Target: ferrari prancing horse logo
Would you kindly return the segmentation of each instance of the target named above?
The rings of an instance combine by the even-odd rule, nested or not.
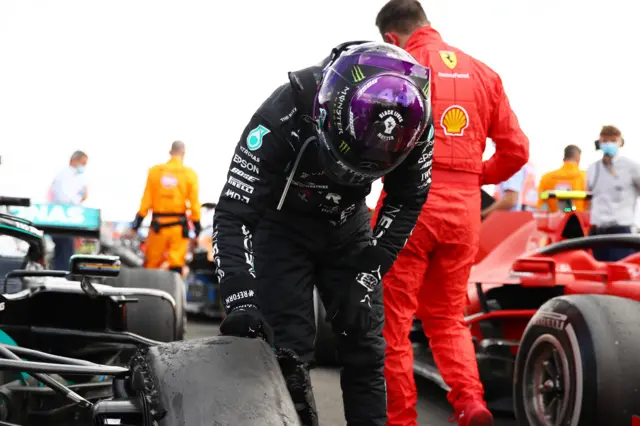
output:
[[[457,57],[455,53],[450,51],[439,51],[440,56],[444,64],[449,68],[453,70],[457,65]]]

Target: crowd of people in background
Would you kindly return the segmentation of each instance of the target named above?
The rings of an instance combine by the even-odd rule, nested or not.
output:
[[[494,203],[482,211],[483,218],[498,210],[510,211],[535,210],[554,212],[560,211],[558,200],[544,197],[544,193],[550,191],[585,191],[591,194],[591,200],[577,199],[572,201],[571,210],[581,212],[590,211],[591,235],[629,234],[633,232],[637,200],[640,195],[640,164],[620,153],[620,148],[624,146],[625,141],[620,130],[612,125],[606,125],[601,128],[599,137],[595,142],[595,149],[602,152],[602,158],[589,165],[587,171],[579,169],[582,151],[576,144],[565,146],[562,167],[546,173],[541,178],[537,188],[535,199],[531,197],[532,182],[526,179],[533,174],[526,166],[511,177],[497,186]],[[594,249],[594,258],[603,261],[618,261],[635,251],[628,248],[605,247]]]

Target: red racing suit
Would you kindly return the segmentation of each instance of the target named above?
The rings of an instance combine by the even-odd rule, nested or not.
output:
[[[384,336],[387,344],[385,370],[387,384],[389,425],[417,425],[416,401],[417,397],[413,373],[413,351],[408,337],[414,316],[421,320],[442,378],[452,388],[447,397],[458,413],[469,399],[483,400],[483,394],[470,333],[464,322],[469,274],[477,252],[481,217],[481,184],[496,184],[509,178],[528,161],[529,142],[511,108],[499,76],[486,65],[444,42],[435,30],[427,26],[419,29],[410,37],[405,47],[420,63],[432,69],[432,99],[434,123],[436,128],[434,158],[423,158],[422,162],[433,162],[431,191],[411,236],[383,281],[385,313]],[[487,161],[481,161],[487,138],[491,138],[496,144],[495,154]],[[374,216],[374,223],[385,195],[383,191]]]

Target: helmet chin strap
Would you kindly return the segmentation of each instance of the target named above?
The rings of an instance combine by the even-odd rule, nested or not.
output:
[[[283,191],[278,205],[276,210],[281,210],[285,200],[292,181],[303,154],[307,147],[312,141],[317,140],[317,136],[312,136],[307,138],[303,144],[297,156],[292,169],[287,179],[287,182]]]

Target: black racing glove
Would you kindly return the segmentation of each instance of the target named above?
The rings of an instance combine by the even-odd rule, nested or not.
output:
[[[259,337],[263,339],[272,347],[274,343],[274,336],[273,331],[264,319],[256,305],[242,305],[229,313],[220,325],[220,331],[222,335],[253,338]]]
[[[351,262],[354,273],[346,283],[327,311],[326,320],[331,322],[334,333],[347,335],[351,332],[364,335],[371,327],[371,294],[381,285],[382,277],[391,266],[389,256],[383,249],[368,245],[364,250],[354,257]]]
[[[137,231],[138,229],[141,225],[144,218],[138,214],[137,213],[131,225],[131,229]]]
[[[194,221],[194,229],[195,237],[197,238],[201,232],[202,231],[202,227],[200,221]]]
[[[244,275],[239,275],[230,278],[224,281],[221,286],[221,294],[227,315],[220,325],[220,331],[222,335],[253,338],[259,337],[264,339],[269,345],[273,346],[274,338],[273,330],[266,322],[260,311],[257,299],[255,279]]]

